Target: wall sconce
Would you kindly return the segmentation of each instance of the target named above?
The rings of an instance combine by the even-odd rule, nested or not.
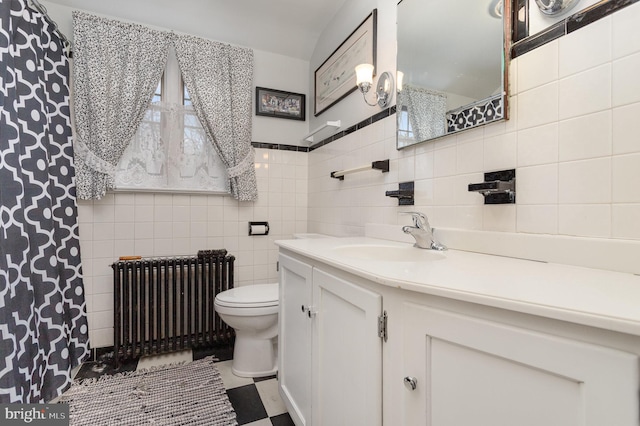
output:
[[[388,72],[383,72],[378,79],[375,92],[376,98],[375,103],[369,103],[366,98],[366,94],[370,89],[373,83],[373,74],[374,66],[370,64],[361,64],[355,67],[357,86],[363,94],[363,98],[366,103],[371,106],[375,106],[376,102],[381,108],[385,108],[390,103],[394,87],[393,76]]]
[[[398,70],[397,73],[397,91],[400,92],[402,91],[403,87],[404,74],[403,72]]]

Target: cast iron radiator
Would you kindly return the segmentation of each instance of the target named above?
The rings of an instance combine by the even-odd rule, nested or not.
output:
[[[197,347],[206,347],[231,342],[235,335],[233,329],[225,324],[214,310],[214,298],[220,292],[234,287],[234,257],[223,250],[200,250],[197,256],[168,258],[141,258],[134,260],[121,260],[111,264],[114,275],[114,356],[118,368],[121,359],[134,358],[145,355],[158,354]]]

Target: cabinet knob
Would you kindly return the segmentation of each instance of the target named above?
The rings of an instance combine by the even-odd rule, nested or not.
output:
[[[414,377],[408,376],[404,378],[404,384],[407,389],[412,391],[416,389],[417,385],[417,379]]]

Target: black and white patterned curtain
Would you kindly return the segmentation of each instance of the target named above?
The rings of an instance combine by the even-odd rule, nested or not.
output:
[[[227,168],[232,195],[240,201],[254,201],[258,198],[254,161],[254,151],[251,145],[252,119],[253,50],[186,35],[178,35],[173,39],[181,72],[195,110],[201,124]]]
[[[74,90],[76,138],[75,142],[78,194],[80,199],[101,199],[108,189],[113,189],[115,185],[115,170],[120,159],[136,132],[145,114],[166,65],[170,33],[158,31],[142,25],[127,23],[101,17],[78,11],[73,11],[74,39]]]
[[[24,0],[0,0],[0,7],[0,205],[0,403],[26,403],[47,402],[63,392],[71,384],[70,373],[88,354],[88,332],[79,247],[72,144],[69,111],[69,64],[61,41],[41,14],[29,8]]]

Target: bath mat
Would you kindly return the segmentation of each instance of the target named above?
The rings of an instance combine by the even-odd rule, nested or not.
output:
[[[220,426],[237,425],[236,415],[227,396],[222,380],[211,356],[191,363],[156,367],[152,369],[124,373],[76,382],[60,397],[59,402],[69,404],[70,426],[91,425],[136,426],[146,424],[171,426],[182,425],[193,425]]]

